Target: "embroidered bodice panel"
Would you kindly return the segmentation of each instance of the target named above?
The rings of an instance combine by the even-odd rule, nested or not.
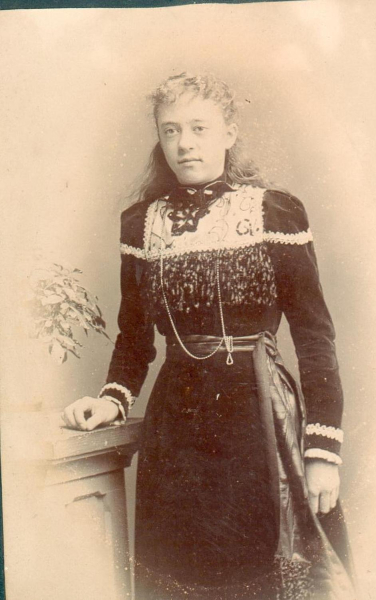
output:
[[[173,207],[169,202],[168,198],[155,201],[149,208],[146,223],[144,245],[147,254],[150,258],[159,257],[162,249],[164,256],[180,255],[197,251],[216,251],[233,249],[250,246],[263,241],[262,201],[263,195],[263,190],[256,188],[251,189],[243,187],[234,192],[228,192],[208,206],[208,210],[201,218],[195,231],[186,231],[178,236],[173,236],[171,221],[168,216],[173,212]]]

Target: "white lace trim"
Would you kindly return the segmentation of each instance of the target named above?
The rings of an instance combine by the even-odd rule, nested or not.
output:
[[[342,465],[342,459],[336,454],[332,452],[322,449],[310,448],[305,451],[304,456],[306,458],[317,458],[322,459],[337,465]]]
[[[129,408],[131,408],[135,402],[135,398],[132,394],[128,388],[117,383],[109,383],[105,385],[104,385],[100,391],[99,394],[99,398],[103,392],[105,392],[111,390],[111,389],[115,389],[123,394],[129,406]]]
[[[313,240],[313,236],[311,231],[309,228],[308,230],[291,234],[284,233],[280,232],[264,232],[263,240],[268,242],[285,244],[298,245],[303,245]]]
[[[341,429],[330,426],[322,425],[317,423],[315,424],[311,424],[307,425],[306,430],[306,435],[320,435],[328,438],[333,439],[343,444],[344,433]]]
[[[129,254],[142,259],[146,259],[146,254],[144,250],[143,249],[139,249],[132,246],[126,245],[128,244],[121,243],[120,246],[120,250],[121,254]]]
[[[206,252],[222,250],[227,250],[229,251],[241,248],[251,247],[264,241],[276,243],[288,244],[303,245],[313,240],[311,231],[307,231],[294,234],[287,234],[268,232],[263,235],[256,235],[245,242],[234,243],[230,244],[222,243],[210,243],[187,247],[183,249],[174,249],[170,248],[162,250],[163,257],[170,257],[179,256],[196,252]],[[122,243],[120,247],[121,254],[130,254],[136,257],[150,261],[160,258],[161,251],[147,252],[143,249],[139,249]]]
[[[126,417],[125,410],[121,402],[117,399],[111,396],[107,396],[105,395],[100,397],[100,399],[102,399],[113,402],[114,403],[117,405],[120,412],[122,416],[122,420],[125,421],[126,421]]]

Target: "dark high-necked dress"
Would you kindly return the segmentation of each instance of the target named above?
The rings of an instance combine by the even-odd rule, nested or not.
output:
[[[342,515],[338,506],[320,520],[310,511],[304,475],[304,460],[319,459],[340,464],[341,424],[343,398],[334,343],[334,328],[322,294],[312,239],[304,207],[297,198],[279,191],[218,181],[198,189],[175,186],[167,196],[135,204],[122,213],[121,229],[121,280],[122,300],[119,315],[119,332],[106,384],[100,392],[121,402],[126,413],[139,393],[151,361],[155,358],[154,327],[167,339],[166,359],[158,375],[146,410],[139,456],[137,485],[135,573],[136,600],[267,600],[276,599],[355,600],[347,570],[349,561]],[[302,392],[285,368],[277,348],[276,337],[282,314],[286,315],[298,357]],[[225,333],[228,337],[216,351]]]

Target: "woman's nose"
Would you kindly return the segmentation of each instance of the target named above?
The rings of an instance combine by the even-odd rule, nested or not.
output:
[[[195,147],[194,137],[192,132],[188,130],[182,130],[179,137],[179,142],[178,146],[179,148],[179,152],[185,152],[191,150]]]

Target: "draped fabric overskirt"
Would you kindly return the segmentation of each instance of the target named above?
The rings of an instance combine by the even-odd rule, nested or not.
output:
[[[234,339],[234,365],[226,366],[226,353],[222,349],[208,360],[198,361],[185,355],[177,344],[168,344],[166,360],[159,374],[147,407],[139,456],[137,485],[135,571],[136,600],[299,600],[355,600],[352,586],[344,565],[347,549],[345,544],[330,543],[318,519],[309,509],[303,462],[304,403],[297,385],[285,368],[276,347],[274,338],[269,333]],[[187,336],[185,342],[194,354],[207,355],[218,343],[219,339],[205,336]],[[331,539],[346,541],[342,516],[337,506],[338,519],[331,520]]]

